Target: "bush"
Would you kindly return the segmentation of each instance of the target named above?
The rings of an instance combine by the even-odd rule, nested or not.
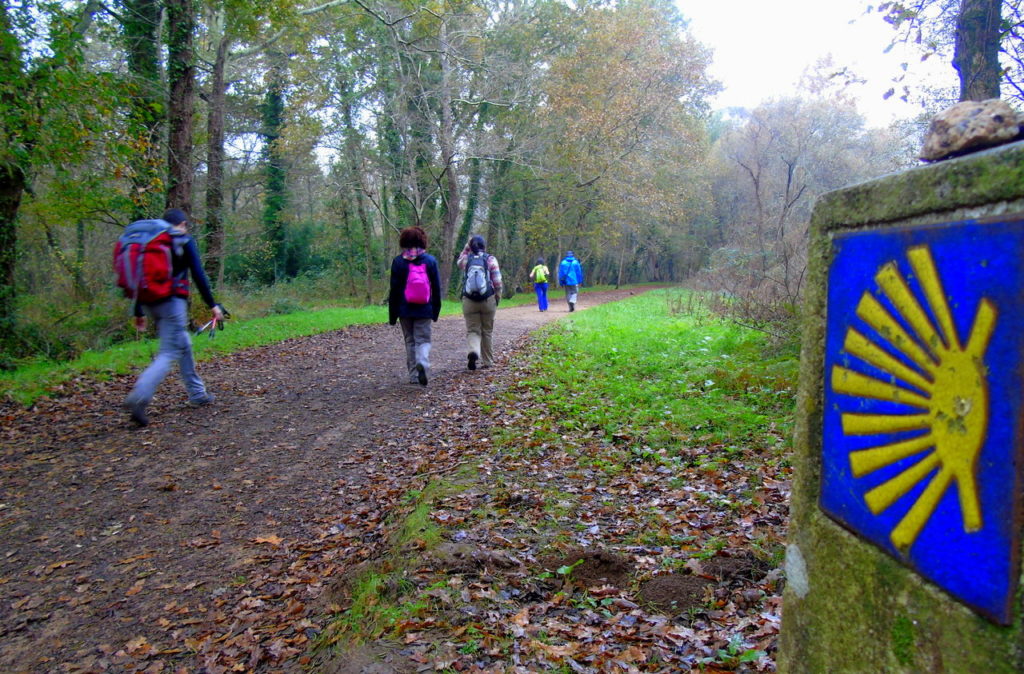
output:
[[[273,300],[267,311],[267,315],[284,315],[298,312],[303,310],[302,304],[290,297],[280,297]]]

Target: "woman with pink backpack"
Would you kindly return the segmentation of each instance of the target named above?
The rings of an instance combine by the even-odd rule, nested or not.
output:
[[[419,227],[414,226],[401,230],[399,242],[402,252],[394,258],[391,269],[389,301],[389,325],[400,322],[406,347],[406,359],[409,381],[424,386],[428,383],[429,365],[429,356],[431,345],[431,322],[437,322],[441,308],[441,298],[439,268],[436,259],[425,251],[428,241],[426,233]]]

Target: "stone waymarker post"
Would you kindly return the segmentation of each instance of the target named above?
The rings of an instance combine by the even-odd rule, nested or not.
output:
[[[779,662],[780,672],[1024,672],[1024,613],[1020,587],[1022,452],[1024,431],[1024,142],[918,168],[827,194],[818,201],[813,212],[795,452],[795,467]]]

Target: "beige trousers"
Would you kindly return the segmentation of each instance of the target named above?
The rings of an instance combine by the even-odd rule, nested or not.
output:
[[[497,306],[495,297],[493,295],[484,301],[476,301],[463,297],[462,306],[467,332],[467,344],[469,352],[478,354],[481,366],[488,367],[493,365],[492,334]]]

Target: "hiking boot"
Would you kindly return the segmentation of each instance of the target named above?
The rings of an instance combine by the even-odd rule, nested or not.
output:
[[[569,305],[569,311],[572,312],[575,310],[575,304],[574,302],[570,302]]]
[[[425,366],[421,363],[417,363],[416,366],[418,382],[421,386],[426,386],[428,382]]]
[[[476,370],[477,366],[478,354],[474,352],[470,352],[468,355],[468,370]]]
[[[146,405],[142,402],[125,402],[124,405],[125,409],[129,412],[130,418],[137,426],[142,427],[148,426],[149,422],[146,412]]]
[[[192,407],[201,407],[209,405],[214,402],[215,396],[211,393],[207,393],[202,397],[188,400],[188,405]]]

